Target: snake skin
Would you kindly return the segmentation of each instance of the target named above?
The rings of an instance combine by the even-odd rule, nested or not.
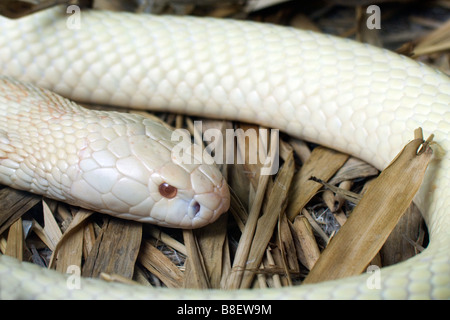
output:
[[[62,201],[122,218],[172,227],[187,228],[198,228],[214,221],[229,208],[230,197],[227,185],[218,168],[199,162],[183,163],[183,158],[172,157],[172,150],[180,144],[178,140],[172,140],[172,130],[153,120],[134,114],[88,110],[51,92],[0,75],[0,183]],[[163,182],[177,189],[173,198],[162,197],[158,188]],[[185,138],[183,147],[192,154],[191,144]]]
[[[156,110],[163,110],[251,122],[281,129],[289,134],[349,153],[383,169],[411,138],[414,128],[423,127],[426,136],[431,133],[443,151],[430,165],[423,184],[415,200],[426,220],[430,235],[430,244],[424,252],[407,261],[375,273],[312,285],[281,289],[245,290],[237,292],[154,289],[107,283],[93,279],[82,279],[81,289],[69,290],[66,281],[68,276],[0,256],[0,298],[184,298],[213,299],[228,298],[431,298],[450,299],[450,157],[447,152],[450,148],[450,82],[447,76],[409,59],[381,49],[334,37],[277,26],[228,20],[153,16],[83,10],[80,30],[69,29],[66,24],[67,19],[61,9],[52,9],[18,21],[0,18],[0,73],[50,90],[70,99]],[[379,286],[369,285],[376,275],[380,281]]]

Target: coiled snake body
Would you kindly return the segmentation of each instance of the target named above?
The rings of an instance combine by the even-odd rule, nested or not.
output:
[[[395,266],[381,269],[379,290],[366,285],[367,275],[311,285],[273,290],[243,290],[238,292],[153,289],[106,283],[96,279],[83,279],[81,290],[68,290],[65,275],[0,256],[0,297],[7,298],[258,298],[450,298],[450,155],[450,82],[447,76],[399,55],[348,40],[271,25],[225,20],[167,17],[93,11],[82,11],[80,29],[67,28],[65,12],[56,8],[16,21],[0,18],[0,182],[108,213],[172,226],[195,227],[207,223],[227,209],[228,190],[217,171],[208,167],[175,165],[168,159],[154,159],[155,150],[164,155],[169,154],[168,133],[162,126],[135,116],[92,112],[82,119],[76,106],[66,100],[33,86],[43,87],[73,100],[185,113],[252,122],[281,129],[289,134],[352,154],[383,169],[411,137],[413,130],[420,126],[426,134],[435,133],[435,141],[448,153],[431,164],[416,201],[427,222],[431,240],[427,249],[416,257]],[[39,141],[39,156],[29,157],[38,151],[25,141]],[[101,178],[107,181],[106,185],[95,184]],[[46,132],[48,140],[37,137]],[[162,208],[172,207],[173,215]],[[101,137],[91,132],[103,132]]]

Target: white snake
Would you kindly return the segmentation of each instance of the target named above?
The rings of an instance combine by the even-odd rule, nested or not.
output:
[[[366,45],[329,36],[270,25],[217,19],[166,17],[82,10],[80,30],[67,29],[64,11],[56,7],[16,21],[0,18],[0,139],[0,182],[113,214],[136,212],[131,218],[145,220],[141,208],[163,198],[154,187],[166,182],[177,186],[178,190],[173,219],[155,209],[153,218],[164,224],[183,223],[179,226],[197,226],[189,217],[203,216],[198,211],[210,206],[198,226],[213,219],[215,207],[218,214],[228,207],[227,200],[219,200],[213,191],[228,197],[228,192],[216,170],[191,167],[180,169],[166,160],[156,160],[153,153],[145,153],[144,149],[167,150],[163,137],[168,134],[161,126],[135,116],[90,112],[86,119],[58,108],[59,103],[70,109],[71,102],[13,79],[42,87],[74,100],[241,120],[281,129],[291,135],[347,152],[383,169],[412,137],[414,128],[423,127],[425,135],[435,133],[435,140],[446,153],[441,159],[432,162],[416,200],[429,228],[430,244],[424,252],[405,262],[380,270],[381,288],[373,289],[366,284],[368,274],[336,281],[279,289],[228,291],[208,291],[153,289],[108,283],[94,279],[82,279],[81,290],[69,290],[66,285],[67,276],[0,255],[0,298],[288,298],[450,298],[450,115],[450,82],[447,76],[402,56]],[[208,181],[209,185],[198,184],[200,189],[198,203],[191,203],[192,188],[198,181]],[[150,198],[141,194],[147,181]],[[107,180],[106,185],[98,184],[99,176]],[[190,179],[186,172],[199,174]],[[160,133],[150,133],[152,126]],[[41,110],[39,118],[33,110]],[[182,177],[178,183],[173,177]]]

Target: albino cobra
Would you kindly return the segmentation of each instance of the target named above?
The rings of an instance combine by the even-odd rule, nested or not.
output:
[[[432,161],[423,184],[415,200],[425,218],[430,234],[430,243],[426,250],[408,261],[380,270],[380,288],[371,289],[366,283],[369,274],[324,283],[279,289],[228,291],[212,291],[152,289],[105,282],[94,279],[83,279],[79,290],[69,290],[66,285],[67,276],[4,256],[0,256],[0,298],[7,298],[271,298],[450,298],[450,137],[450,82],[447,76],[402,56],[367,45],[329,36],[266,24],[187,17],[166,17],[82,10],[80,29],[67,28],[65,11],[59,7],[15,21],[0,18],[0,114],[0,182],[109,213],[130,209],[128,218],[143,219],[141,207],[154,203],[163,198],[154,187],[166,180],[179,188],[180,203],[173,205],[174,217],[155,209],[155,219],[174,226],[190,226],[184,216],[199,217],[201,208],[210,206],[200,224],[213,220],[214,210],[219,214],[229,205],[218,198],[222,194],[226,199],[227,189],[214,169],[183,168],[142,150],[166,150],[169,146],[160,138],[168,133],[152,133],[150,129],[162,127],[134,116],[89,112],[85,119],[68,111],[72,104],[57,96],[20,82],[31,83],[77,101],[159,110],[252,122],[281,129],[291,135],[347,152],[383,169],[412,137],[414,128],[423,127],[426,136],[434,132],[436,141],[446,154]],[[190,205],[189,195],[196,198],[190,186],[198,180],[209,180],[209,186],[199,186],[199,192],[212,195]],[[199,177],[189,180],[185,174],[161,173],[166,166],[178,171],[197,172]],[[109,187],[96,183],[102,173]],[[141,196],[147,182],[149,197]],[[39,141],[38,153],[30,141]],[[156,140],[146,147],[143,140]],[[172,188],[163,191],[172,198]],[[184,181],[172,180],[178,174]],[[139,194],[127,202],[131,193]],[[37,118],[35,110],[43,112]],[[28,152],[38,154],[33,159]],[[152,168],[149,160],[157,162]]]

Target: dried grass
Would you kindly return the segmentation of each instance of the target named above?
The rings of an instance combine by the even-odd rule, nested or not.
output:
[[[389,229],[371,227],[373,223],[363,222],[356,216],[352,218],[356,206],[341,196],[347,193],[370,196],[376,188],[392,188],[391,181],[370,180],[377,172],[373,167],[340,153],[321,147],[313,148],[305,142],[283,136],[280,145],[282,165],[277,176],[259,176],[260,165],[248,164],[221,167],[222,171],[227,177],[231,187],[232,197],[230,212],[211,226],[193,231],[173,230],[124,221],[90,212],[7,188],[0,189],[0,252],[26,261],[30,261],[65,272],[70,265],[80,266],[83,272],[106,280],[151,286],[164,286],[172,288],[221,288],[225,289],[275,287],[298,285],[303,281],[312,282],[323,280],[320,270],[331,264],[341,276],[361,272],[374,256],[387,265],[406,259],[423,249],[425,232],[417,213],[407,216],[381,250],[382,254],[377,256],[380,244],[362,259],[362,251],[368,251],[367,241],[357,241],[351,248],[359,253],[351,257],[346,256],[341,245],[342,241],[351,241],[356,229],[363,229],[365,234],[381,234],[386,238],[397,219],[392,217]],[[253,12],[250,19],[283,23],[289,20],[295,24],[318,30],[333,28],[338,34],[357,35],[362,39],[379,36],[383,42],[392,41],[389,36],[357,34],[362,30],[355,19],[355,11],[347,7],[350,14],[341,19],[328,18],[336,6],[331,5],[326,8],[312,8],[308,14],[298,12],[288,3],[271,12]],[[415,16],[414,21],[426,28],[432,27],[436,30],[423,37],[423,32],[400,49],[402,53],[416,57],[427,63],[432,63],[448,73],[448,45],[449,25],[430,18],[420,19]],[[202,9],[204,15],[219,16],[248,15],[235,3],[218,8]],[[178,115],[159,114],[160,118],[173,127],[188,127],[194,133],[193,119]],[[257,126],[221,121],[203,121],[204,129],[209,125],[219,128],[258,128]],[[237,139],[237,149],[243,151],[249,149],[244,140]],[[386,15],[400,12],[396,7],[386,7]],[[186,7],[186,13],[195,13],[196,7]],[[310,180],[312,175],[322,180],[323,184]],[[360,261],[358,270],[348,266]],[[404,197],[402,209],[411,198]],[[29,220],[32,229],[23,227]],[[397,170],[394,181],[401,176]]]

